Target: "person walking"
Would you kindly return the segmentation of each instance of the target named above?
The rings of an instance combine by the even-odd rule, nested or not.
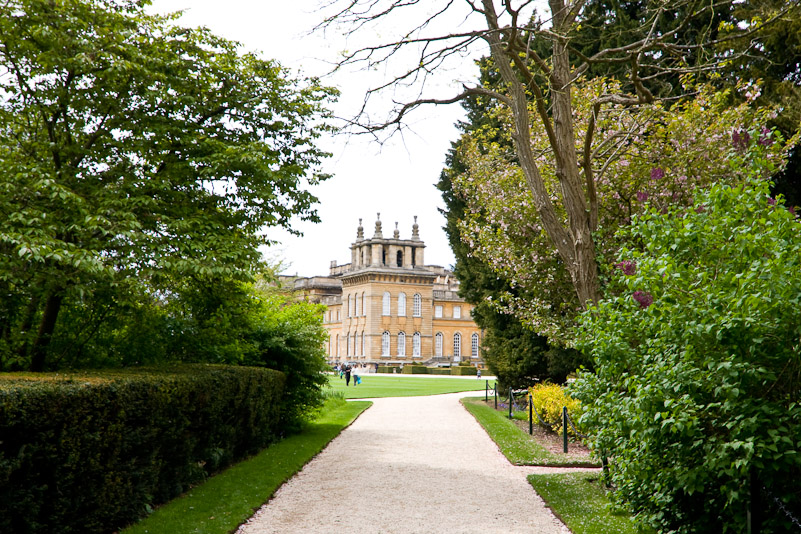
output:
[[[350,385],[349,384],[351,377],[351,371],[352,373],[351,367],[348,363],[345,367],[345,375],[346,387]]]
[[[361,372],[360,367],[359,365],[355,365],[353,369],[353,376],[354,386],[358,385],[360,382],[360,376]]]

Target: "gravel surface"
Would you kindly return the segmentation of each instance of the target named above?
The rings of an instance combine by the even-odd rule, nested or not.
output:
[[[553,516],[525,479],[528,473],[560,471],[552,469],[513,466],[507,461],[481,427],[459,403],[460,396],[476,396],[475,392],[433,396],[373,399],[374,404],[299,473],[280,488],[272,499],[238,530],[239,534],[286,533],[397,533],[566,534],[570,531]]]

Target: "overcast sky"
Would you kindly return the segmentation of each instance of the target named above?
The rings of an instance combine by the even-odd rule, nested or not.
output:
[[[334,155],[325,164],[324,170],[335,176],[312,190],[321,201],[317,208],[322,222],[315,225],[298,221],[294,227],[305,234],[300,238],[273,230],[267,235],[282,242],[266,253],[286,261],[286,274],[297,273],[302,276],[326,275],[332,259],[342,264],[350,261],[349,245],[355,240],[359,218],[364,218],[365,235],[372,236],[376,213],[380,212],[385,236],[390,235],[397,220],[402,238],[410,238],[413,216],[417,215],[421,238],[426,242],[426,263],[450,266],[455,261],[442,228],[445,221],[438,211],[443,205],[439,191],[435,188],[451,142],[459,136],[454,124],[465,115],[459,104],[447,106],[431,106],[411,117],[411,130],[402,137],[396,136],[382,145],[361,137],[334,136],[321,142],[321,146]],[[179,23],[184,26],[206,26],[216,34],[241,42],[247,51],[259,51],[263,57],[277,59],[283,66],[306,75],[322,75],[343,50],[353,50],[359,43],[334,33],[307,35],[307,31],[320,21],[321,14],[315,10],[319,0],[271,1],[237,0],[154,0],[151,10],[160,13],[186,10]],[[337,86],[343,94],[334,111],[339,115],[348,117],[361,104],[365,89],[386,77],[386,72],[349,71],[326,80],[326,84]],[[460,90],[461,82],[475,78],[476,70],[470,58],[464,58],[450,70],[442,69],[430,90],[438,96],[451,96]],[[398,28],[384,26],[366,34],[364,39],[383,40]],[[454,18],[454,28],[463,22],[463,17]],[[394,98],[403,98],[402,90],[398,89]]]

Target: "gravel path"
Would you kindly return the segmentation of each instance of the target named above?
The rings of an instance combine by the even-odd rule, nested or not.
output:
[[[397,533],[564,534],[570,532],[546,507],[524,478],[538,468],[512,467],[473,417],[458,403],[461,396],[475,396],[475,392],[426,397],[391,398],[373,399],[374,404],[299,473],[280,488],[272,499],[238,530],[238,534],[291,533]]]

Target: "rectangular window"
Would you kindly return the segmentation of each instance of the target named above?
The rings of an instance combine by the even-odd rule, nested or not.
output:
[[[443,314],[443,308],[441,305],[437,305],[436,307],[435,305],[435,318],[442,318]]]
[[[453,311],[453,318],[459,319],[460,317],[461,319],[461,306],[454,306]]]

